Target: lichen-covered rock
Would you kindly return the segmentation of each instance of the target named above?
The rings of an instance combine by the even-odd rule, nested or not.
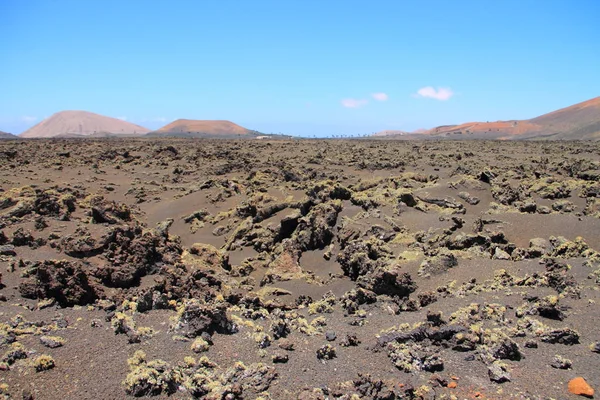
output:
[[[459,264],[456,258],[452,253],[443,253],[428,259],[424,261],[419,268],[419,275],[424,276],[438,275],[447,272],[451,268],[452,268]]]
[[[2,362],[8,365],[12,365],[18,360],[24,359],[28,357],[28,355],[23,345],[19,342],[15,342],[10,345],[9,349],[5,352],[1,359]]]
[[[45,347],[52,348],[56,348],[61,347],[64,345],[65,341],[66,340],[61,337],[55,336],[42,336],[40,337],[40,341]]]
[[[376,302],[377,300],[376,294],[368,290],[361,288],[353,289],[345,293],[342,299],[342,306],[348,314],[352,314],[356,313],[361,305],[366,304],[371,304]]]
[[[36,372],[40,372],[49,370],[55,367],[55,362],[53,358],[51,356],[47,355],[40,355],[33,361],[33,365],[36,371]]]
[[[579,333],[573,329],[567,328],[560,328],[558,329],[553,329],[543,332],[541,336],[541,341],[548,343],[558,343],[568,345],[579,344]]]
[[[488,375],[490,380],[497,383],[503,383],[511,380],[511,376],[508,370],[507,365],[498,361],[494,362],[488,366]]]
[[[384,267],[391,262],[393,254],[383,241],[375,238],[371,238],[367,240],[356,239],[349,242],[337,256],[337,260],[340,264],[345,275],[356,281],[359,277],[374,271],[379,267]]]
[[[313,207],[309,213],[304,217],[299,219],[295,232],[292,236],[292,240],[298,248],[304,251],[310,250],[323,249],[330,244],[334,236],[333,227],[336,225],[338,213],[342,210],[342,204],[340,200],[335,200],[330,202],[319,204]]]
[[[317,350],[316,354],[318,359],[321,360],[330,360],[336,357],[336,349],[332,346],[328,344],[322,346]]]
[[[300,252],[292,247],[292,242],[288,239],[286,239],[278,250],[279,254],[275,255],[275,258],[269,263],[268,268],[261,282],[261,286],[278,281],[286,281],[296,279],[302,279],[305,275],[299,263],[300,256]]]
[[[224,303],[217,303],[211,304],[195,299],[189,299],[184,302],[177,311],[177,320],[171,328],[174,331],[187,337],[193,338],[200,335],[204,332],[210,333],[216,332],[228,333],[234,331],[234,325],[228,318],[226,310],[227,308]]]
[[[522,196],[519,191],[515,189],[507,182],[496,183],[495,180],[492,185],[491,191],[493,196],[495,200],[504,205],[510,205],[517,201],[522,199]]]
[[[163,393],[168,394],[174,393],[181,380],[181,376],[165,362],[161,360],[156,360],[146,361],[146,356],[143,351],[139,350],[128,361],[131,370],[123,382],[127,394],[137,397],[158,395]]]
[[[199,353],[208,351],[210,347],[210,345],[204,338],[200,337],[196,337],[193,342],[191,346],[191,350],[196,353]]]
[[[412,372],[425,371],[431,372],[442,371],[444,368],[444,363],[439,353],[434,349],[418,344],[413,344],[395,343],[390,345],[388,355],[396,367],[401,370],[408,373]]]
[[[563,357],[559,355],[556,355],[553,360],[551,364],[550,364],[552,368],[559,369],[570,369],[572,365],[572,361]]]
[[[416,290],[416,285],[409,274],[406,272],[402,272],[398,266],[392,265],[393,266],[379,267],[372,272],[362,276],[357,281],[358,285],[379,295],[386,295],[394,297],[406,297]]]
[[[156,272],[161,264],[174,264],[179,261],[182,250],[180,244],[172,239],[166,234],[153,230],[144,231],[140,226],[133,225],[124,227],[120,226],[112,229],[105,240],[105,250],[103,255],[109,263],[99,267],[94,272],[95,276],[102,280],[104,284],[111,287],[126,288],[136,285],[141,277]]]
[[[194,257],[190,257],[193,261],[193,268],[204,268],[208,269],[221,268],[228,271],[230,268],[228,254],[209,244],[195,243],[190,248],[189,253]]]

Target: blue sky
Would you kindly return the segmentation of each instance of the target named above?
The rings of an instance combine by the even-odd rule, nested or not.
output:
[[[600,95],[600,2],[596,0],[410,1],[343,1],[327,0],[230,1],[0,0],[0,130],[19,133],[57,111],[72,109],[90,111],[157,128],[177,118],[202,119],[227,119],[258,131],[312,136],[369,133],[386,129],[412,130],[460,122],[529,118]]]

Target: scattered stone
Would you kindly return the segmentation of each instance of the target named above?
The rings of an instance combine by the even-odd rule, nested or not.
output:
[[[275,363],[287,363],[289,359],[289,357],[287,354],[283,353],[277,353],[272,356],[272,362]]]
[[[177,321],[172,327],[173,330],[187,337],[192,338],[200,335],[204,332],[230,332],[235,328],[229,320],[226,313],[226,304],[211,304],[205,303],[197,299],[191,299],[186,301],[178,310]]]
[[[591,398],[593,397],[595,392],[593,388],[588,384],[584,378],[580,377],[577,377],[568,382],[568,389],[570,393]]]
[[[199,353],[208,351],[210,347],[209,343],[201,337],[196,337],[193,342],[191,346],[191,350],[196,353]]]
[[[283,339],[278,342],[278,347],[280,347],[282,349],[289,351],[293,351],[295,348],[294,343],[291,341],[287,339]]]
[[[459,264],[456,258],[453,254],[449,253],[447,254],[443,254],[436,256],[424,261],[419,268],[419,275],[427,277],[433,275],[438,275],[447,272],[451,268],[452,268]]]
[[[511,258],[510,254],[503,250],[499,247],[496,247],[494,251],[493,259],[502,260],[510,260]]]
[[[55,362],[53,358],[51,356],[47,355],[41,355],[34,360],[33,365],[36,371],[36,372],[40,372],[49,370],[55,367]]]
[[[341,341],[340,345],[344,347],[352,347],[357,346],[362,342],[356,337],[358,336],[349,334]]]
[[[61,347],[64,345],[65,341],[63,338],[56,336],[41,336],[40,338],[40,342],[45,346],[49,348],[56,348]]]
[[[563,357],[559,355],[556,355],[553,360],[551,364],[552,367],[558,369],[570,369],[572,365],[572,361]]]
[[[524,345],[527,348],[538,348],[538,345],[537,341],[533,340],[527,340]]]
[[[0,248],[0,255],[11,256],[16,256],[15,246],[11,244],[6,244],[8,245],[1,245]]]
[[[511,375],[509,374],[507,366],[505,364],[498,361],[494,361],[488,368],[488,374],[491,381],[498,383],[503,383],[511,380]]]
[[[325,336],[326,340],[332,342],[330,341],[335,341],[337,336],[335,332],[330,330],[328,330],[327,332],[326,330]]]
[[[336,352],[335,348],[328,344],[326,344],[319,348],[316,353],[318,359],[321,360],[330,360],[336,357]]]

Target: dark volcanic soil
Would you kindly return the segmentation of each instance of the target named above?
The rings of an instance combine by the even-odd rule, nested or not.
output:
[[[129,140],[8,141],[0,143],[0,396],[9,399],[117,399],[148,395],[159,398],[260,399],[577,399],[566,387],[571,379],[581,377],[593,388],[600,388],[600,292],[600,143],[454,142]]]

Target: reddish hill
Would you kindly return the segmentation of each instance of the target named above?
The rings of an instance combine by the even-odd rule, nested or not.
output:
[[[600,140],[600,96],[596,98],[537,117],[527,120],[518,120],[487,122],[471,122],[458,125],[446,125],[437,127],[424,132],[428,136],[410,135],[410,138],[428,138],[449,137],[454,138],[515,140],[520,139],[549,139],[572,140]],[[394,137],[407,136],[406,133],[391,135],[389,130],[375,134],[375,136],[383,136]]]
[[[498,121],[494,122],[474,122],[451,126],[443,126],[431,129],[427,133],[434,136],[464,135],[479,138],[502,139],[547,139],[580,140],[587,139],[600,140],[600,96],[596,98],[537,117],[527,120]]]
[[[209,136],[228,137],[251,134],[255,132],[229,121],[221,120],[198,120],[178,119],[155,131],[149,133],[148,136],[174,136],[197,137]]]

